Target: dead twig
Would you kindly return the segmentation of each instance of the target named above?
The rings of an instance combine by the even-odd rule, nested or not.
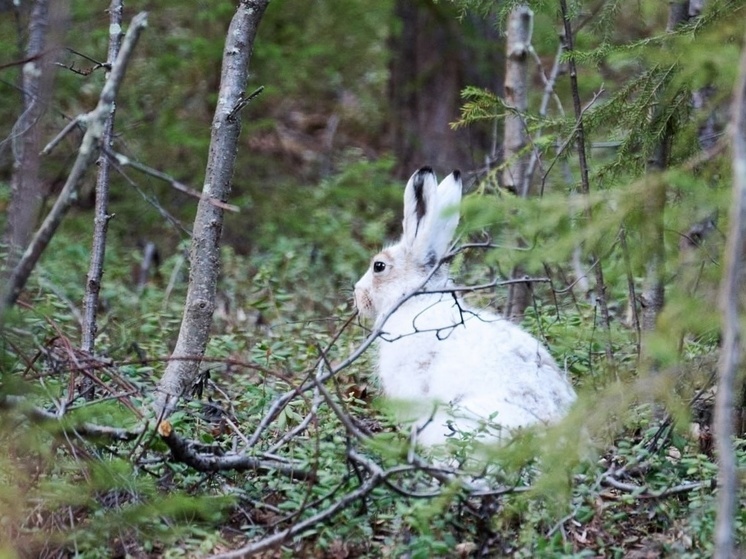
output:
[[[142,435],[144,427],[126,429],[94,424],[89,422],[73,423],[64,421],[62,415],[48,411],[33,405],[24,397],[10,395],[0,396],[0,409],[7,410],[15,410],[19,411],[30,420],[36,422],[53,422],[59,424],[62,433],[73,434],[90,439],[101,439],[124,442],[135,440]]]
[[[295,479],[312,481],[316,478],[314,473],[305,469],[281,461],[261,459],[241,453],[225,453],[217,446],[206,446],[194,441],[180,437],[168,421],[162,420],[158,427],[158,432],[162,439],[169,448],[174,459],[202,472],[242,471],[253,470],[265,472],[274,471]]]
[[[4,316],[6,309],[14,305],[42,253],[48,245],[71,204],[78,186],[88,168],[96,156],[106,120],[110,114],[129,61],[140,34],[147,25],[147,12],[141,12],[133,18],[109,77],[102,90],[97,107],[85,117],[87,128],[79,149],[74,165],[53,207],[36,233],[11,273],[0,302],[0,317]]]
[[[174,189],[202,201],[203,200],[214,206],[232,212],[237,213],[241,210],[238,206],[226,203],[213,197],[209,197],[204,194],[197,191],[168,175],[154,168],[133,160],[122,154],[110,150],[106,150],[106,154],[115,161],[118,165],[131,167],[143,173],[168,183]]]
[[[252,93],[247,97],[244,97],[244,94],[242,93],[238,101],[232,110],[227,117],[229,121],[235,120],[236,115],[244,108],[254,99],[263,92],[265,86],[261,86]]]

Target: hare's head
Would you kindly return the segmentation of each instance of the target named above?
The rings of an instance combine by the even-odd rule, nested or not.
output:
[[[412,175],[406,186],[404,197],[403,235],[398,243],[385,249],[374,257],[368,270],[355,286],[355,302],[360,314],[373,319],[388,311],[404,296],[419,288],[436,289],[446,286],[448,279],[447,266],[439,264],[448,249],[459,220],[458,206],[462,195],[462,185],[459,171],[454,171],[439,184],[432,170],[428,167],[423,167]]]

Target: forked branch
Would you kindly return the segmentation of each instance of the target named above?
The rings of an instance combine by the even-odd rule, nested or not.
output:
[[[147,25],[147,12],[142,12],[134,17],[123,41],[121,49],[113,65],[112,70],[102,90],[97,107],[83,118],[87,125],[74,165],[54,205],[14,268],[6,285],[0,305],[0,318],[7,309],[14,305],[41,255],[48,245],[71,205],[79,185],[86,171],[96,158],[99,146],[104,130],[104,125],[111,112],[128,64],[140,34]]]

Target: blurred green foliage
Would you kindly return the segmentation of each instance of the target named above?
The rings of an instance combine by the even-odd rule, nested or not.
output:
[[[526,118],[542,162],[537,171],[544,195],[522,200],[499,191],[493,170],[464,202],[461,241],[490,239],[496,248],[464,254],[454,265],[460,284],[476,284],[506,276],[516,264],[552,283],[536,285],[523,325],[546,342],[582,395],[570,418],[543,435],[529,431],[505,447],[489,450],[491,483],[533,489],[477,502],[450,486],[438,499],[416,499],[379,486],[370,497],[278,551],[278,556],[469,556],[481,549],[512,557],[624,557],[631,549],[681,557],[711,556],[716,462],[690,430],[690,400],[711,382],[718,345],[717,292],[729,196],[730,166],[722,151],[698,161],[697,136],[703,117],[691,109],[690,92],[703,85],[712,86],[711,110],[723,128],[742,39],[743,8],[736,2],[710,2],[703,19],[665,36],[667,3],[603,1],[576,38],[579,79],[590,152],[591,196],[578,196],[579,171],[571,150],[556,154],[576,128],[564,75],[555,89],[565,109]],[[355,323],[336,337],[350,309],[351,287],[380,245],[399,236],[401,185],[389,179],[395,156],[385,154],[386,94],[394,2],[273,0],[261,25],[252,64],[250,91],[262,84],[266,89],[245,111],[232,200],[242,213],[227,216],[217,308],[201,389],[171,420],[180,433],[227,450],[238,444],[236,432],[215,423],[208,410],[225,407],[241,434],[252,434],[275,398],[315,372],[322,347],[334,363],[350,355],[367,331]],[[105,444],[67,435],[51,422],[32,422],[15,412],[1,415],[0,554],[26,548],[95,557],[119,555],[202,556],[314,515],[358,483],[346,456],[345,426],[323,405],[305,433],[275,452],[318,472],[317,483],[307,484],[270,472],[204,474],[169,459],[159,439]],[[101,299],[97,351],[113,367],[100,374],[107,386],[123,378],[136,390],[128,397],[135,407],[146,406],[179,329],[188,271],[188,230],[196,203],[153,179],[129,170],[112,178],[112,219]],[[132,1],[126,3],[126,19],[143,8],[150,11],[150,21],[118,101],[116,149],[199,189],[204,172],[224,38],[233,2]],[[22,394],[51,413],[67,405],[71,425],[81,420],[131,429],[140,419],[121,399],[67,402],[73,372],[61,349],[79,341],[78,311],[88,264],[92,218],[85,197],[58,233],[26,290],[25,305],[9,315],[0,348],[3,394]],[[356,418],[374,423],[375,438],[360,451],[388,467],[404,462],[407,434],[397,432],[376,394],[369,351],[330,384],[335,402]],[[640,356],[630,286],[640,288],[653,249],[648,199],[665,188],[666,307]],[[50,138],[69,118],[93,108],[104,76],[99,70],[87,76],[61,70],[44,130]],[[101,3],[73,1],[67,47],[100,61],[105,55],[109,21]],[[530,2],[536,13],[533,44],[546,67],[557,49],[556,2]],[[467,89],[461,126],[502,117],[506,109],[492,91]],[[607,333],[581,280],[595,265],[586,255],[601,257],[612,321]],[[294,399],[259,442],[261,451],[302,422],[315,403],[310,395]],[[16,67],[2,69],[0,120],[4,139],[17,116]],[[43,173],[50,190],[65,175],[77,145],[73,136],[45,161]],[[646,166],[669,121],[676,125],[670,168],[650,175]],[[162,259],[143,287],[134,280],[142,257],[137,242],[156,241]],[[14,20],[0,13],[0,62],[19,58]],[[514,3],[460,0],[459,7],[492,12],[501,23]],[[7,140],[0,154],[0,207],[7,205],[10,153]],[[714,230],[690,248],[684,241],[692,224],[713,218]],[[630,492],[607,484],[610,467],[630,467],[625,482],[639,489]],[[422,473],[403,476],[402,483],[412,491],[432,489],[432,481]],[[504,306],[505,288],[470,296],[479,304]],[[84,70],[91,62],[66,50],[62,62]],[[469,438],[452,443],[456,459],[469,457]],[[569,2],[573,15],[589,16],[587,3]],[[340,119],[338,136],[325,143],[334,116]],[[736,528],[743,542],[746,519],[740,511]],[[737,440],[739,465],[746,465],[743,440]],[[532,110],[543,95],[538,86],[531,93]],[[660,407],[670,413],[671,422],[660,424]],[[607,344],[615,354],[611,364],[604,359]],[[702,483],[687,491],[671,491],[692,482]]]

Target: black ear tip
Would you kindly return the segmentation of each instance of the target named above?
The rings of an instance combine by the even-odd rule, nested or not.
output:
[[[431,167],[427,166],[423,166],[418,170],[418,174],[433,174],[433,170]]]
[[[461,171],[457,169],[453,169],[452,173],[454,180],[458,181],[461,180]]]

